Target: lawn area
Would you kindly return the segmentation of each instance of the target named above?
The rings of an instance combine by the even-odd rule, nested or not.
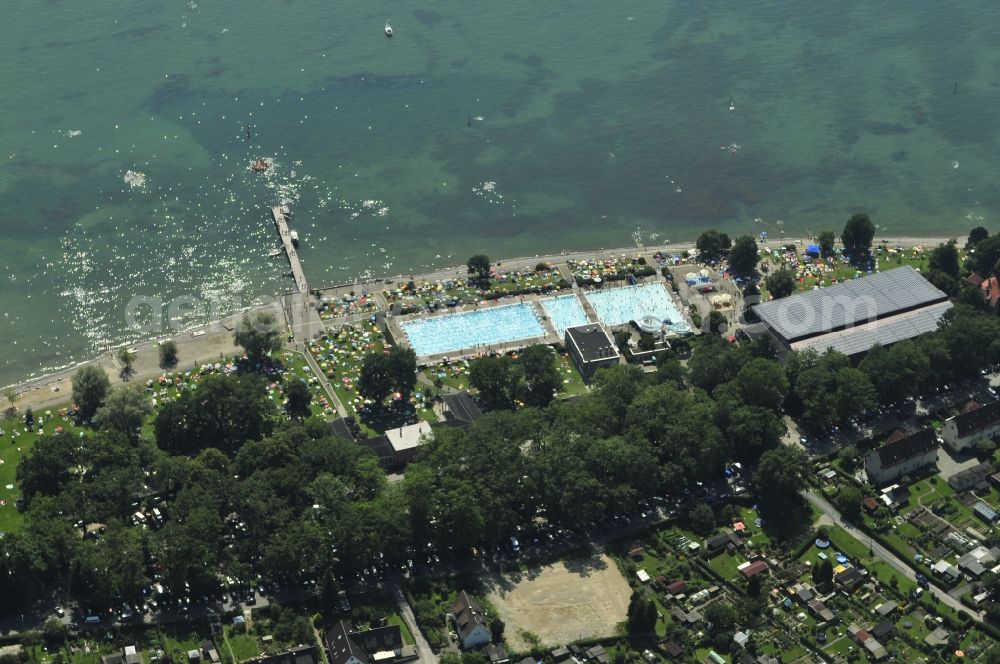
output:
[[[557,357],[557,370],[562,378],[563,385],[560,393],[560,397],[571,397],[588,392],[588,386],[586,385],[582,376],[568,356],[568,353],[562,352]]]
[[[29,453],[41,433],[52,434],[60,427],[64,430],[64,435],[78,436],[87,429],[74,426],[70,417],[65,414],[68,407],[34,413],[36,425],[33,432],[26,429],[24,421],[24,411],[19,411],[14,418],[0,420],[0,532],[16,532],[22,527],[23,519],[16,506],[20,493],[16,485],[16,470],[21,458]]]
[[[295,377],[303,380],[309,385],[313,398],[310,408],[312,415],[322,417],[332,417],[337,411],[328,398],[317,377],[304,356],[300,352],[282,351],[281,360],[287,371],[285,376],[285,380]]]
[[[208,628],[182,624],[162,625],[160,634],[165,655],[169,655],[174,662],[187,662],[187,652],[191,650],[200,650],[200,645],[204,640],[212,638]]]
[[[236,662],[241,662],[259,655],[260,649],[254,635],[233,633],[231,626],[227,625],[224,628],[226,638],[223,643],[218,644],[220,657],[228,657],[231,648],[232,655]],[[225,646],[228,642],[228,648]]]
[[[405,644],[412,645],[415,643],[413,635],[403,619],[398,613],[393,613],[388,618],[389,624],[394,624],[399,626],[403,639]]]

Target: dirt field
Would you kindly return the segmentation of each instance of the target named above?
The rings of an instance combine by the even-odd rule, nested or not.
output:
[[[625,620],[631,589],[613,561],[606,555],[589,559],[561,562],[541,568],[535,568],[524,574],[495,579],[489,599],[506,624],[505,637],[514,651],[525,651],[531,648],[520,635],[523,630],[535,634],[545,646],[555,646],[588,637],[612,635],[617,624]]]

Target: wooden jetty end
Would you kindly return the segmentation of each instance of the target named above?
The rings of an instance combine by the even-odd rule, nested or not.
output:
[[[298,256],[297,251],[291,238],[287,217],[280,206],[273,206],[271,210],[273,218],[278,230],[287,257],[291,268],[292,275],[295,281],[298,293],[308,293],[309,290],[307,281]]]

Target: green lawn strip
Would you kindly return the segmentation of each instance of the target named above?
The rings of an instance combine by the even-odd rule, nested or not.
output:
[[[409,645],[413,645],[415,641],[411,631],[401,616],[397,613],[393,613],[388,618],[388,622],[399,626],[404,642]]]
[[[256,637],[249,634],[235,634],[229,626],[225,626],[226,636],[236,662],[242,662],[257,656],[261,653]],[[226,651],[225,642],[217,645],[221,656],[224,649]]]

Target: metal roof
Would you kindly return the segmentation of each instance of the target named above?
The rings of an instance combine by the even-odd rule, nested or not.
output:
[[[830,333],[814,336],[792,344],[792,350],[813,349],[820,353],[832,349],[850,357],[857,354],[867,352],[875,345],[886,346],[936,330],[941,317],[953,305],[946,301],[912,311]]]
[[[910,266],[903,266],[857,279],[760,304],[755,307],[756,315],[788,343],[877,319],[881,319],[947,300],[947,295],[935,287]]]

